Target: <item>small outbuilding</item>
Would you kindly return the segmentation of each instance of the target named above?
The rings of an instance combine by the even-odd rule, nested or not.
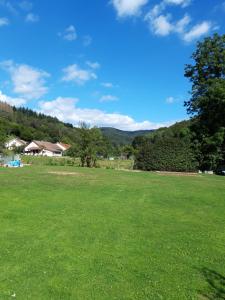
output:
[[[16,148],[23,147],[27,145],[27,142],[19,138],[15,137],[16,138],[12,138],[8,140],[5,144],[5,148],[9,150],[12,150]]]

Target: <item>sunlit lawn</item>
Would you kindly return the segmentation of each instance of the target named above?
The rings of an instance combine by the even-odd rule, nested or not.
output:
[[[79,299],[83,300],[98,299],[130,299],[224,299],[225,265],[225,178],[214,176],[166,176],[150,173],[142,173],[97,169],[90,170],[72,167],[54,167],[32,166],[19,169],[8,169],[0,168],[0,299]]]

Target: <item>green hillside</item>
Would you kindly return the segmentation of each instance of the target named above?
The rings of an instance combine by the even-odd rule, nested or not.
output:
[[[27,141],[36,140],[46,140],[51,142],[55,142],[59,141],[72,144],[76,142],[77,133],[77,129],[70,124],[68,124],[61,122],[56,118],[37,113],[29,109],[21,108],[17,108],[13,107],[10,111],[10,106],[7,110],[0,105],[0,141],[5,140],[9,136],[16,136],[22,139]]]
[[[109,127],[104,127],[100,129],[105,137],[106,136],[112,143],[116,145],[120,145],[131,144],[134,138],[138,136],[142,136],[147,135],[152,132],[154,131],[152,130],[148,130],[130,131],[124,131],[117,129]]]

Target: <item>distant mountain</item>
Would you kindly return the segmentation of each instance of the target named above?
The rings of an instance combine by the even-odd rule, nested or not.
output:
[[[142,136],[147,135],[154,131],[155,130],[147,130],[129,131],[125,131],[109,127],[102,127],[101,130],[103,135],[107,137],[114,145],[124,145],[132,143],[133,139],[137,136]]]

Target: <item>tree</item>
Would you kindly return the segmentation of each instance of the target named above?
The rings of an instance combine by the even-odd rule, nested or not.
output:
[[[126,145],[124,146],[123,146],[121,150],[121,154],[126,157],[127,160],[129,160],[134,153],[134,147],[133,149],[132,145]]]
[[[91,128],[85,123],[81,123],[79,130],[79,136],[78,140],[79,150],[79,156],[81,160],[81,166],[94,167],[96,166],[97,158],[98,153],[100,152],[103,145],[103,137],[101,131],[97,128],[95,127]]]
[[[188,113],[192,115],[192,124],[191,129],[193,134],[192,138],[201,169],[214,169],[221,163],[225,162],[225,76],[225,35],[220,36],[216,33],[213,37],[209,37],[198,43],[196,51],[192,54],[193,64],[186,65],[185,72],[185,76],[190,79],[192,84],[191,99],[185,103]]]
[[[1,133],[0,131],[0,152],[1,154],[4,148],[4,145],[6,137],[2,134]]]

